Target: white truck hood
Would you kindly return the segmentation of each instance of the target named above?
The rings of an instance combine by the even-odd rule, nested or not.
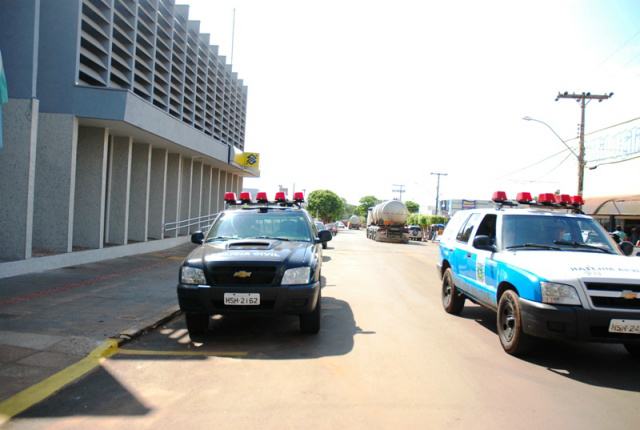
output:
[[[552,281],[574,280],[580,278],[619,280],[634,280],[640,284],[640,258],[594,252],[527,250],[519,250],[517,251],[508,251],[503,254],[502,261],[520,268],[540,278]]]

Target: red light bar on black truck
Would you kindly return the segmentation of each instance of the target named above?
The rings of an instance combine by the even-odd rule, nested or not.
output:
[[[239,201],[236,197],[235,193],[231,192],[227,192],[224,197],[224,201],[227,207],[234,205],[266,205],[270,204],[284,206],[293,206],[295,203],[299,208],[304,201],[304,194],[301,192],[295,192],[293,201],[287,199],[285,192],[276,192],[274,201],[269,201],[266,192],[259,192],[255,195],[257,200],[253,201],[250,192],[241,192]]]

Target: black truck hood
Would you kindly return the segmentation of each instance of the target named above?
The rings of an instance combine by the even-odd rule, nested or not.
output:
[[[242,240],[221,241],[206,243],[192,251],[185,260],[184,265],[205,267],[212,264],[223,263],[244,263],[275,264],[280,265],[284,263],[287,267],[292,267],[309,265],[315,244],[307,242],[286,241],[262,239],[246,239]]]

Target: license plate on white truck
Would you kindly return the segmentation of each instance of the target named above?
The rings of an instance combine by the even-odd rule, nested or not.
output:
[[[640,334],[640,320],[613,319],[610,321],[609,332],[616,333],[625,333]]]
[[[224,293],[224,305],[260,305],[260,293]]]

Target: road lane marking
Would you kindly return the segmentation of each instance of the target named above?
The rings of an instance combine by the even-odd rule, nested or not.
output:
[[[22,412],[45,399],[98,366],[105,360],[117,352],[118,346],[118,340],[109,339],[90,353],[87,357],[59,372],[32,386],[11,397],[0,403],[0,426],[18,414]]]
[[[184,256],[179,256],[163,254],[148,254],[149,256],[157,258],[162,258],[172,260],[177,260],[181,261],[185,259],[186,255]]]

